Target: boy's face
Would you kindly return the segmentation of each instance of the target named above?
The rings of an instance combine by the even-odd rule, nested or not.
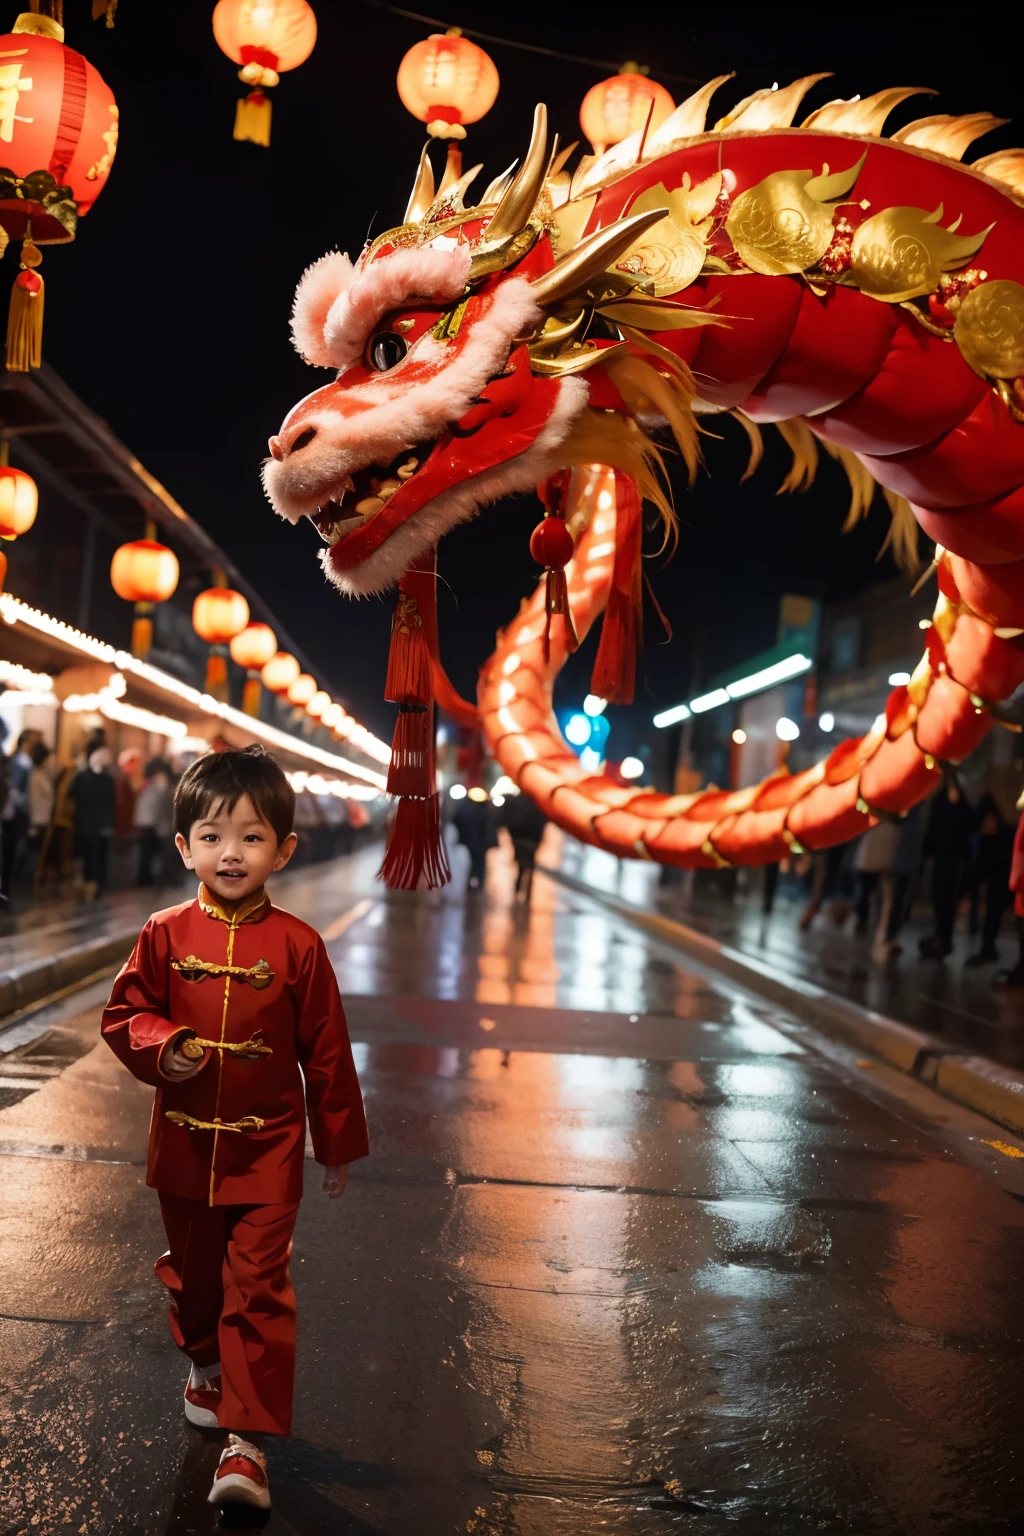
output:
[[[283,869],[292,856],[297,840],[294,831],[279,845],[274,830],[260,818],[248,797],[242,796],[229,813],[223,803],[211,806],[207,817],[192,824],[187,841],[179,832],[174,840],[186,866],[194,871],[210,893],[231,906],[241,902],[263,885],[271,873]]]

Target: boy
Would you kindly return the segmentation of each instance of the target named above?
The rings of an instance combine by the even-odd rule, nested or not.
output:
[[[102,1022],[102,1036],[135,1077],[157,1089],[150,1135],[147,1183],[158,1191],[169,1248],[154,1267],[173,1298],[169,1313],[172,1337],[193,1363],[183,1400],[186,1418],[195,1425],[230,1430],[209,1497],[210,1503],[271,1507],[264,1456],[241,1434],[290,1432],[295,1348],[295,1301],[287,1263],[302,1187],[306,1115],[317,1162],[325,1166],[324,1191],[334,1199],[345,1190],[350,1162],[368,1153],[366,1126],[337,980],[322,942],[314,929],[271,904],[263,885],[270,874],[285,868],[295,848],[294,793],[277,763],[256,746],[205,755],[188,767],[175,792],[176,845],[186,866],[201,879],[197,899],[151,916],[113,988]]]

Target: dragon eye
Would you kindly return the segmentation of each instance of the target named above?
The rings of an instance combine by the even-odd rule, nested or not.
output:
[[[370,343],[369,354],[372,367],[378,371],[385,372],[396,366],[407,354],[407,345],[403,337],[392,331],[384,331],[377,334]]]

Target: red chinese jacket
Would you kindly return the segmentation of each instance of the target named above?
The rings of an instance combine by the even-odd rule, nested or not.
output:
[[[229,916],[201,885],[197,900],[154,914],[143,928],[132,955],[116,978],[101,1024],[102,1036],[137,1079],[157,1088],[150,1133],[147,1183],[163,1192],[216,1205],[289,1203],[301,1199],[307,1114],[316,1161],[326,1166],[345,1164],[368,1154],[366,1122],[339,990],[324,944],[313,928],[272,904],[262,889]],[[161,1071],[160,1056],[170,1040],[192,1034],[203,1044],[201,1068],[192,1078],[174,1081]]]

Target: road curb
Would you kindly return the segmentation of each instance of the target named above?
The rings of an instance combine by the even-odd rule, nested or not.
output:
[[[1019,1134],[1024,1134],[1024,1077],[983,1058],[974,1056],[966,1057],[949,1054],[942,1057],[937,1064],[935,1084],[939,1091],[996,1121],[1001,1125]]]
[[[137,933],[134,925],[131,930],[86,941],[58,954],[9,968],[0,975],[0,1031],[8,1016],[61,990],[105,970],[119,966],[131,952]]]
[[[875,1056],[908,1075],[922,1079],[939,1092],[1015,1132],[1024,1135],[1024,1075],[984,1058],[956,1052],[939,1038],[851,1002],[799,977],[789,977],[769,964],[726,945],[674,919],[644,909],[590,885],[561,870],[539,864],[537,868],[556,881],[605,906],[635,926],[793,1012],[822,1031]]]

